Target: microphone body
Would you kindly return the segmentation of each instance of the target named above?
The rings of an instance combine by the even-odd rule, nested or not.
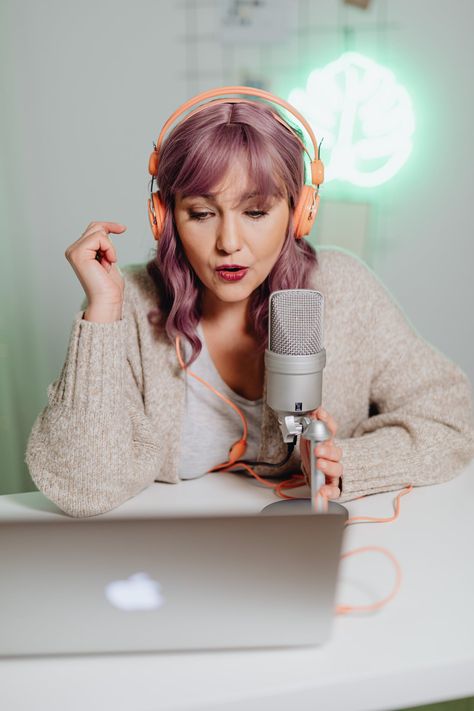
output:
[[[329,439],[331,435],[323,421],[308,418],[308,413],[319,408],[322,400],[322,375],[326,360],[326,352],[323,346],[323,319],[324,297],[319,291],[310,289],[290,289],[271,292],[269,304],[269,324],[268,347],[265,351],[264,360],[267,376],[266,403],[276,412],[284,442],[290,444],[299,434],[311,442],[311,498],[313,510],[323,511],[321,497],[317,497],[318,490],[325,482],[325,475],[316,468],[314,449],[317,443]]]
[[[313,411],[321,405],[322,393],[322,372],[326,362],[326,352],[324,348],[320,352],[310,355],[288,355],[276,353],[266,348],[265,355],[265,365],[267,372],[267,404],[276,412],[291,414],[302,414]]]

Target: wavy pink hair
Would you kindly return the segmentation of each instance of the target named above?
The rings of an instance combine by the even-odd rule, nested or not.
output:
[[[157,179],[162,199],[167,208],[163,232],[157,246],[156,256],[146,264],[147,272],[155,283],[159,298],[158,308],[148,313],[149,322],[165,332],[174,345],[176,334],[185,337],[191,343],[192,353],[187,365],[191,365],[201,352],[202,344],[195,330],[201,316],[201,294],[203,286],[186,257],[174,219],[175,196],[177,192],[198,195],[210,192],[225,178],[229,166],[243,155],[246,159],[250,176],[256,191],[267,198],[274,195],[287,198],[290,209],[290,217],[284,243],[277,261],[266,278],[250,295],[247,314],[261,353],[268,345],[268,302],[271,291],[292,288],[309,288],[311,274],[318,264],[316,252],[306,239],[294,240],[293,214],[304,180],[304,162],[302,148],[295,136],[272,115],[272,109],[260,102],[246,103],[223,103],[206,107],[176,126],[162,144]],[[305,141],[301,129],[291,123],[293,130]]]

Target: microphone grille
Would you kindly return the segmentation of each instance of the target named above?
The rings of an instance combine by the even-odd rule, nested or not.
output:
[[[312,355],[319,352],[323,349],[323,317],[324,297],[319,291],[310,289],[289,289],[272,292],[270,296],[269,339],[269,349],[276,353],[284,355]]]

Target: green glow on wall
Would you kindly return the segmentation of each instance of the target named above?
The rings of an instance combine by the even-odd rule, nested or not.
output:
[[[391,71],[357,52],[345,52],[340,58],[309,74],[305,89],[294,88],[289,94],[288,101],[300,111],[312,126],[318,140],[324,139],[321,151],[321,157],[325,165],[325,183],[336,180],[347,182],[362,187],[372,187],[384,183],[397,173],[407,160],[412,150],[412,138],[415,128],[415,119],[410,96],[404,87],[399,84]]]

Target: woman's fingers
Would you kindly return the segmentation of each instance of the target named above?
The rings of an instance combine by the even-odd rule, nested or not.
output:
[[[320,491],[326,498],[330,499],[334,499],[339,497],[341,493],[339,488],[340,487],[336,486],[325,485],[321,487]]]
[[[325,423],[333,437],[335,436],[338,428],[337,424],[333,417],[326,411],[321,407],[318,408],[310,414],[313,418],[322,420]]]
[[[122,232],[127,227],[114,223],[93,223],[86,231],[82,237],[82,239],[94,235],[98,235],[99,241],[99,247],[93,251],[99,251],[101,255],[105,257],[108,262],[112,263],[117,261],[116,251],[111,237],[109,233],[111,232],[115,234]],[[105,238],[106,243],[102,242]]]
[[[339,482],[343,474],[343,467],[341,463],[342,453],[342,449],[334,444],[333,440],[331,439],[317,445],[314,450],[317,457],[316,464],[317,468],[324,473],[326,480],[326,485],[322,487],[321,492],[328,498],[335,498],[340,496]]]
[[[323,495],[331,499],[339,497],[341,493],[339,486],[340,481],[343,474],[343,467],[340,460],[342,459],[342,449],[336,446],[332,438],[337,434],[338,426],[334,418],[320,406],[309,414],[315,419],[319,419],[324,422],[331,436],[328,440],[319,443],[314,447],[313,451],[316,458],[316,466],[325,476],[326,484],[322,486],[320,490]],[[310,443],[306,440],[302,439],[303,451],[305,460],[310,460],[310,454],[311,450]],[[309,477],[305,472],[307,480]]]
[[[317,469],[323,472],[327,477],[331,477],[337,479],[342,476],[342,463],[338,462],[329,461],[325,459],[317,459],[316,464]]]
[[[126,226],[121,223],[111,222],[91,222],[87,227],[82,236],[83,237],[99,229],[104,229],[106,232],[119,233],[126,229]]]
[[[316,455],[328,460],[333,461],[339,461],[342,457],[342,449],[334,444],[334,441],[331,439],[317,445],[314,450]]]
[[[104,222],[106,223],[96,222],[92,222],[86,229],[79,239],[67,248],[65,252],[66,258],[70,261],[76,258],[76,254],[82,254],[93,253],[94,259],[96,258],[96,253],[99,252],[104,255],[109,262],[117,261],[115,249],[109,233],[119,233],[126,230],[126,226],[116,223]]]
[[[124,279],[116,266],[117,260],[116,250],[109,233],[123,233],[127,228],[124,224],[112,222],[91,222],[79,239],[66,248],[65,256],[71,265],[83,287],[87,297],[89,305],[93,303],[98,304],[116,305],[123,303]]]

